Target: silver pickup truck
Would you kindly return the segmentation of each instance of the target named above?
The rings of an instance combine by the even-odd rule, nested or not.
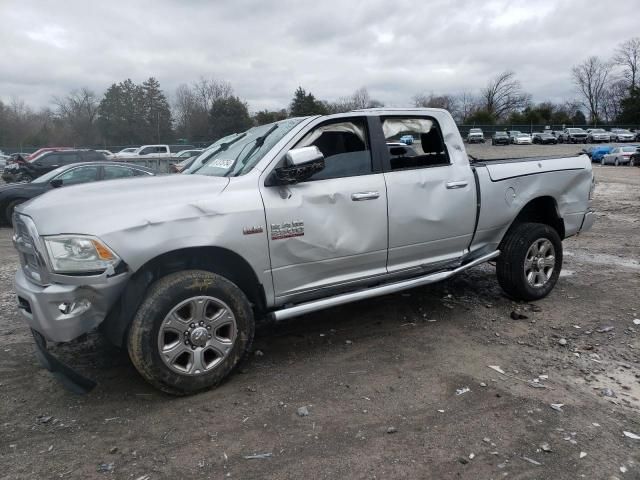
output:
[[[56,359],[47,349],[47,342],[68,342],[97,327],[115,344],[126,347],[133,363],[143,377],[159,389],[172,394],[189,394],[215,385],[228,375],[251,347],[255,321],[266,318],[280,320],[352,302],[441,281],[481,263],[496,260],[497,281],[512,299],[535,300],[545,297],[556,285],[562,264],[562,240],[590,228],[594,218],[590,207],[594,184],[590,161],[586,156],[485,161],[470,159],[450,113],[439,109],[371,109],[342,114],[289,119],[252,129],[224,140],[194,174],[119,180],[56,189],[18,207],[14,215],[14,241],[22,263],[15,280],[19,308],[33,331],[41,362],[79,391],[90,389],[93,384]],[[398,139],[409,134],[417,140],[409,146]]]

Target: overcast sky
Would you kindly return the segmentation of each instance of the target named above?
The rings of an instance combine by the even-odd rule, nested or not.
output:
[[[476,93],[492,75],[511,68],[535,101],[550,100],[559,101],[577,97],[570,78],[570,66],[593,54],[608,59],[619,43],[638,34],[639,0],[591,3],[580,0],[533,1],[399,0],[255,0],[52,1],[0,0],[0,99],[21,98],[34,108],[49,104],[52,97],[86,85],[100,95],[111,83],[130,78],[138,83],[154,75],[170,98],[179,84],[188,83],[202,76],[228,80],[238,95],[248,102],[251,111],[286,107],[299,84],[321,99],[335,100],[365,85],[372,96],[391,106],[408,106],[416,93],[456,93],[466,90]]]

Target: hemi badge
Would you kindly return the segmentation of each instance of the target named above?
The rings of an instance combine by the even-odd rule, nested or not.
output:
[[[262,233],[263,231],[263,227],[261,226],[254,226],[252,227],[244,227],[243,230],[243,234],[246,235]]]

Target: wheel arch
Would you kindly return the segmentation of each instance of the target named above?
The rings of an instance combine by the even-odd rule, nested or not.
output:
[[[226,248],[209,246],[183,248],[163,253],[148,261],[132,275],[120,297],[101,326],[102,330],[111,342],[119,346],[124,345],[127,331],[143,299],[148,288],[157,280],[171,273],[189,269],[205,270],[222,276],[234,283],[244,292],[251,304],[257,319],[266,309],[266,300],[264,288],[250,264],[240,255]]]
[[[501,241],[501,245],[510,230],[516,225],[529,222],[540,223],[548,225],[556,230],[561,239],[565,239],[565,228],[564,221],[559,214],[556,200],[550,196],[540,196],[531,200],[525,204],[506,231]]]

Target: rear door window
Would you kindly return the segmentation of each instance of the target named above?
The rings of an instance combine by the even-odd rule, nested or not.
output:
[[[106,180],[131,177],[136,175],[134,169],[118,166],[104,166],[104,172],[103,176],[105,181]]]
[[[389,156],[390,171],[450,165],[449,157],[439,125],[435,119],[424,117],[388,117],[382,119],[382,126]],[[407,145],[402,139],[409,136],[413,137],[413,142]]]
[[[49,155],[44,155],[33,162],[39,165],[45,167],[50,167],[61,164],[61,157],[57,154],[47,154]]]
[[[87,166],[72,168],[56,177],[57,180],[61,180],[64,186],[96,181],[98,176],[98,171],[99,167],[91,165],[92,166]]]
[[[62,161],[61,165],[65,165],[79,162],[81,160],[77,154],[75,153],[62,153],[64,154],[60,154],[60,156]]]

